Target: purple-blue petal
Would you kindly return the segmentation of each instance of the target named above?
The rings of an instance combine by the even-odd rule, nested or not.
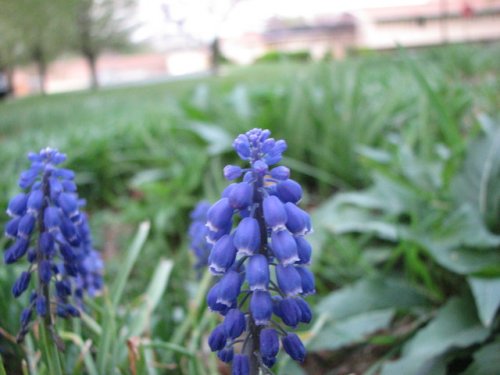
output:
[[[43,192],[39,189],[35,190],[33,190],[29,195],[29,197],[27,203],[27,209],[28,213],[35,214],[33,215],[37,216],[42,207],[44,198]]]
[[[299,259],[298,264],[302,264],[306,265],[310,264],[312,251],[311,245],[309,243],[305,238],[301,236],[296,236],[295,239],[297,246],[297,251]]]
[[[246,272],[246,276],[249,286],[250,290],[254,291],[259,290],[264,291],[268,290],[270,278],[268,260],[264,255],[260,254],[256,254],[249,258],[247,269]]]
[[[228,198],[223,198],[218,201],[208,210],[207,215],[207,226],[210,230],[214,232],[227,227],[232,221],[233,209],[231,206]]]
[[[291,358],[299,362],[303,362],[305,358],[306,352],[305,348],[300,339],[295,333],[289,333],[288,335],[282,338],[282,343],[284,349]]]
[[[286,226],[289,231],[295,235],[304,235],[309,232],[308,223],[310,223],[309,215],[304,211],[298,207],[294,203],[288,202],[285,204],[285,208],[287,215],[287,219]]]
[[[251,185],[245,182],[241,182],[236,184],[229,194],[228,198],[231,206],[235,209],[244,209],[250,205],[253,197],[253,190]]]
[[[301,276],[297,270],[295,266],[291,265],[285,266],[278,264],[275,269],[277,282],[279,287],[283,293],[287,296],[294,296],[302,293],[302,289]]]
[[[236,254],[236,248],[234,247],[232,237],[228,235],[224,235],[215,243],[210,253],[208,260],[209,268],[212,273],[218,275],[223,274],[231,267],[235,260]]]
[[[260,333],[260,351],[262,357],[271,358],[276,357],[279,351],[279,339],[278,334],[276,330],[272,328],[264,328]]]
[[[234,244],[238,251],[238,254],[245,255],[252,255],[259,249],[261,241],[261,237],[260,228],[258,222],[255,218],[249,217],[245,217],[239,224],[235,232],[234,237]]]
[[[236,301],[241,289],[243,278],[240,274],[235,271],[230,270],[223,276],[219,283],[218,291],[218,295],[216,301],[218,303],[231,307]]]
[[[286,230],[281,231],[273,232],[271,236],[271,244],[273,253],[280,263],[284,265],[288,265],[293,264],[299,260],[296,243],[292,235]]]
[[[20,221],[18,227],[18,234],[17,232],[18,237],[27,238],[29,238],[35,227],[36,222],[36,218],[31,214],[28,213],[23,216]]]
[[[224,175],[225,178],[230,181],[238,178],[242,175],[243,171],[241,167],[233,165],[228,165],[226,166],[225,166],[223,171]]]
[[[253,291],[250,302],[250,307],[251,315],[256,325],[267,325],[271,318],[273,310],[272,307],[272,300],[269,292],[265,291]]]
[[[31,277],[31,273],[25,271],[21,273],[21,274],[18,278],[13,285],[12,289],[12,293],[15,298],[19,297],[27,288],[29,284]]]
[[[208,341],[211,351],[217,351],[223,349],[226,344],[227,338],[223,324],[219,324],[211,333],[208,339]]]
[[[285,228],[285,224],[287,220],[286,210],[283,204],[278,197],[274,196],[267,196],[263,201],[263,211],[266,224],[274,230],[280,230]]]
[[[236,339],[238,337],[244,332],[246,328],[246,323],[245,316],[238,308],[229,310],[224,319],[223,325],[227,336],[232,339]]]
[[[19,216],[23,215],[26,210],[26,208],[28,197],[25,193],[20,193],[12,198],[8,203],[7,214],[12,217]]]
[[[297,272],[300,274],[301,278],[302,290],[302,294],[304,295],[308,295],[313,294],[316,292],[315,287],[314,275],[313,274],[308,268],[304,267],[296,267]]]
[[[234,356],[232,370],[232,375],[249,375],[250,371],[250,364],[248,356],[243,354],[237,354]]]
[[[302,189],[300,185],[295,181],[291,179],[286,179],[288,180],[280,181],[277,185],[277,194],[282,201],[286,203],[286,202],[297,203],[302,197]]]

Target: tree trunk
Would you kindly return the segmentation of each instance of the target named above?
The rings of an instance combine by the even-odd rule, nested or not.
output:
[[[12,67],[8,67],[6,70],[6,74],[8,89],[10,95],[14,94],[14,70]]]
[[[42,57],[38,57],[36,60],[39,82],[39,88],[40,92],[42,95],[46,95],[46,64]]]
[[[214,76],[217,76],[219,73],[219,69],[221,57],[220,48],[220,41],[218,36],[216,36],[210,45],[211,58],[210,63],[211,61],[211,71]]]
[[[94,90],[99,88],[99,83],[97,69],[97,58],[98,57],[93,54],[86,54],[85,58],[86,58],[89,69],[90,75],[90,88]]]
[[[43,48],[40,44],[35,44],[32,49],[31,55],[32,59],[36,64],[38,73],[39,85],[39,91],[42,95],[46,95],[46,72],[47,66],[46,62],[45,55]]]

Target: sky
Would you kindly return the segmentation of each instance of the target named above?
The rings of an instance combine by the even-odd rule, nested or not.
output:
[[[263,29],[266,19],[275,16],[287,18],[301,17],[308,18],[320,13],[333,14],[348,11],[354,12],[364,8],[423,4],[428,0],[351,0],[347,1],[341,0],[242,0],[232,8],[228,16],[221,22],[229,6],[230,0],[138,0],[139,4],[138,17],[142,25],[138,31],[135,39],[146,39],[151,36],[164,34],[165,31],[175,33],[176,28],[174,24],[167,25],[165,15],[162,9],[162,3],[171,3],[171,15],[177,20],[185,19],[185,27],[191,34],[196,36],[200,39],[211,39],[213,34],[217,32],[223,36],[234,36],[244,32],[259,31]],[[209,5],[214,7],[211,11]]]

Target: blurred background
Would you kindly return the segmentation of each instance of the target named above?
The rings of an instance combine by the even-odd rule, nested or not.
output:
[[[398,45],[416,48],[451,43],[462,43],[494,41],[500,37],[499,15],[500,2],[489,0],[417,0],[399,1],[395,0],[351,1],[345,4],[336,1],[226,0],[197,1],[193,0],[110,0],[52,1],[48,4],[26,0],[18,1],[3,0],[2,4],[0,65],[2,90],[20,96],[41,92],[52,93],[102,86],[111,86],[134,82],[158,81],[177,76],[207,73],[217,73],[220,66],[229,64],[246,65],[281,54],[291,54],[298,58],[317,60],[326,58],[341,59],[360,50],[392,50]]]
[[[0,0],[0,208],[18,191],[18,174],[28,167],[27,153],[50,145],[69,155],[66,166],[75,170],[80,195],[86,199],[95,242],[106,261],[105,281],[111,286],[119,279],[127,282],[115,311],[109,306],[109,293],[98,298],[83,323],[60,323],[70,348],[63,356],[68,374],[227,374],[229,370],[207,348],[207,335],[217,322],[215,314],[205,313],[204,293],[209,279],[200,281],[187,234],[190,212],[201,198],[215,202],[226,185],[221,170],[227,164],[241,164],[231,147],[234,137],[254,127],[269,128],[276,139],[285,139],[289,145],[283,161],[306,192],[300,206],[313,214],[313,268],[318,294],[308,297],[316,316],[311,324],[297,328],[310,353],[302,366],[294,365],[283,356],[273,370],[280,374],[489,375],[500,374],[500,85],[500,1],[494,0],[239,0]],[[44,373],[36,349],[36,335],[31,335],[23,347],[15,343],[19,315],[26,301],[11,299],[10,286],[24,267],[0,267],[0,354],[8,374]]]

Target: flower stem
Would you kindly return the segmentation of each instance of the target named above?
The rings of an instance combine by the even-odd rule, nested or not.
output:
[[[259,328],[254,324],[252,316],[249,320],[249,339],[245,343],[243,350],[244,354],[248,356],[249,360],[250,368],[249,375],[259,375],[259,363],[255,352],[259,350],[258,345],[258,338],[260,334]]]
[[[44,320],[39,326],[41,347],[43,353],[45,358],[46,364],[48,368],[48,372],[52,375],[63,375],[61,363],[57,347],[55,343],[50,336],[49,328]]]
[[[259,351],[260,327],[255,324],[251,312],[248,321],[248,341],[245,341],[243,349],[244,354],[248,356],[250,367],[249,375],[259,375],[259,371],[260,365],[257,357],[255,353]],[[254,186],[253,197],[253,201],[256,207],[255,214],[255,218],[259,224],[261,241],[261,247],[259,253],[267,257],[267,231],[263,211],[263,198],[261,190],[263,186],[263,176],[256,176],[256,180]]]
[[[47,310],[45,316],[41,319],[40,330],[40,338],[42,349],[49,372],[52,375],[61,375],[63,374],[61,362],[58,353],[58,349],[56,341],[56,333],[52,331],[54,326],[51,314],[49,286],[42,283],[40,274],[40,270],[38,270],[39,274],[38,291],[39,295],[44,297],[47,305]],[[46,257],[41,250],[40,239],[41,234],[45,231],[45,228],[43,220],[44,216],[44,212],[47,207],[47,201],[44,200],[37,222],[39,231],[39,236],[37,246],[37,264],[39,265]],[[50,191],[48,181],[49,174],[44,174],[42,181],[42,188],[45,197],[50,196]]]

